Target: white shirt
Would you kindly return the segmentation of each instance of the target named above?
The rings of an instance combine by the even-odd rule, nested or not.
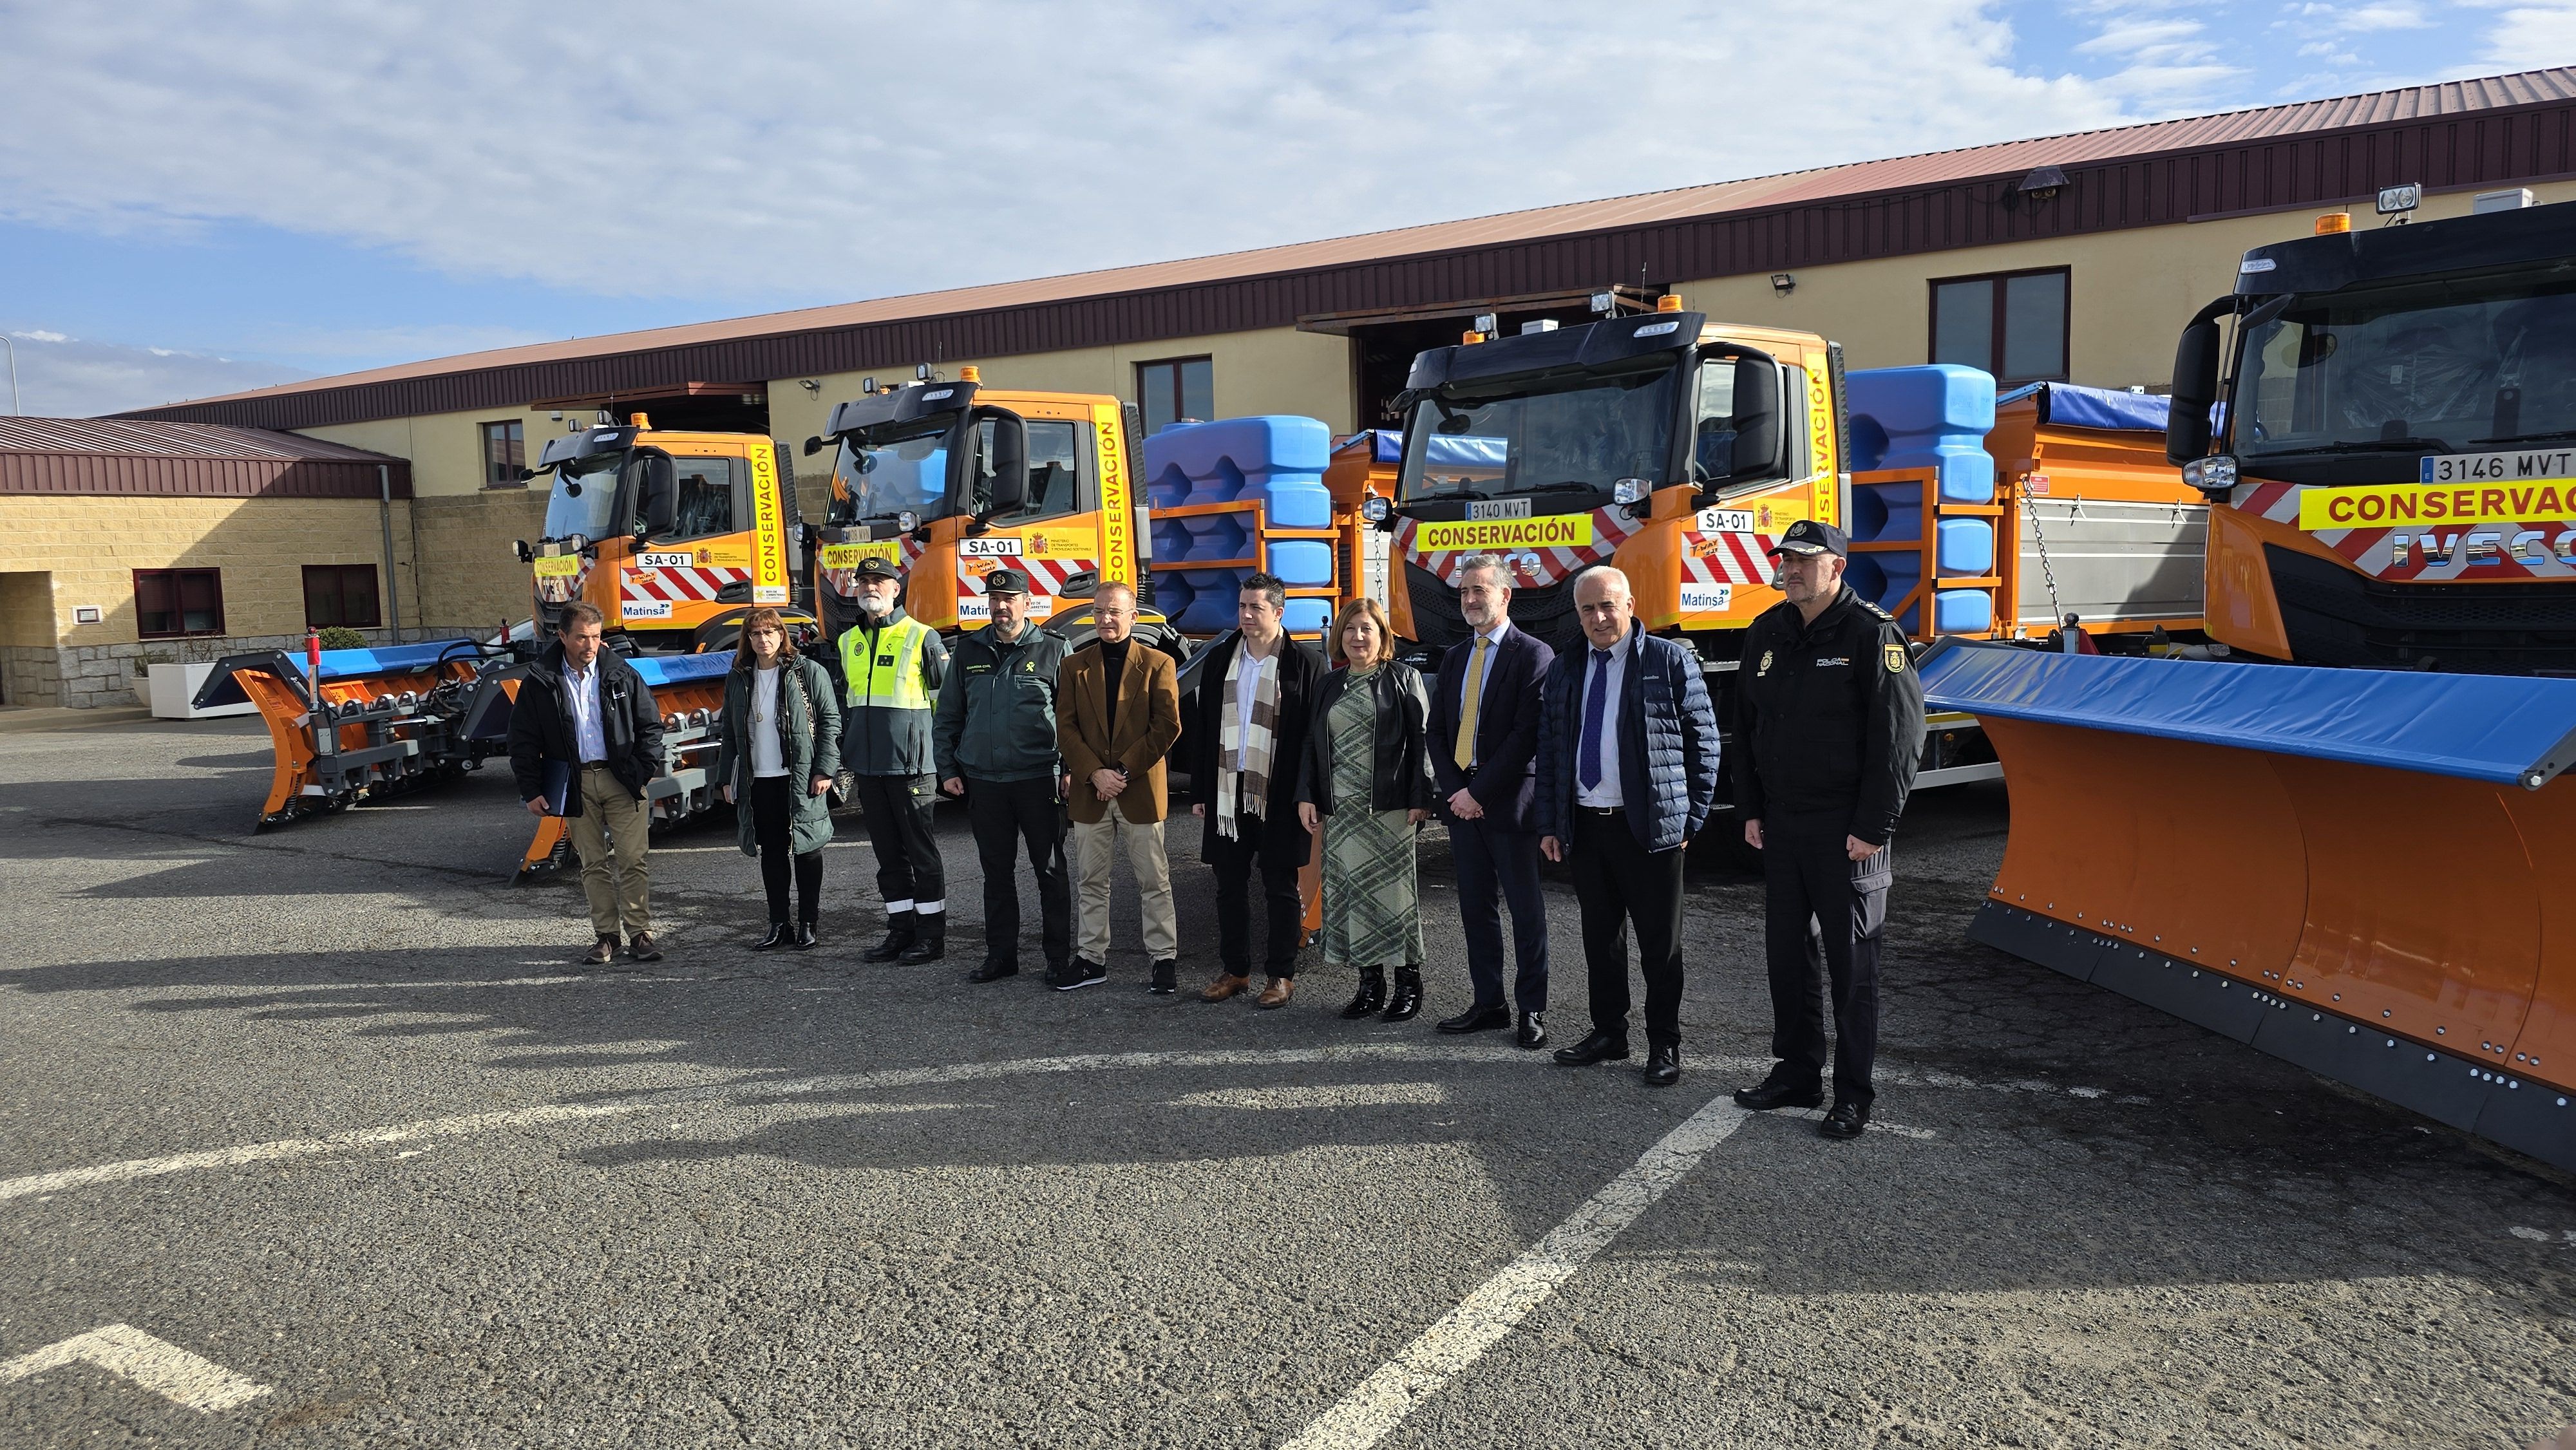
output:
[[[1618,730],[1625,666],[1633,652],[1635,634],[1610,651],[1606,665],[1587,637],[1583,644],[1587,668],[1574,701],[1574,737],[1568,766],[1575,776],[1577,804],[1592,807],[1623,807]],[[1581,782],[1583,731],[1592,683],[1592,672],[1607,669],[1605,705],[1600,742],[1602,777],[1597,787],[1586,789]]]
[[[749,741],[752,770],[754,778],[774,778],[787,774],[782,751],[782,727],[779,718],[780,668],[755,668]]]
[[[1239,657],[1241,664],[1237,669],[1236,692],[1236,709],[1239,733],[1248,733],[1252,723],[1257,696],[1260,659],[1254,655],[1247,639],[1239,643]],[[1284,642],[1274,642],[1274,652],[1278,647]]]
[[[1464,717],[1467,704],[1466,691],[1469,681],[1475,681],[1479,687],[1478,708],[1481,734],[1482,695],[1489,690],[1500,648],[1512,627],[1506,616],[1488,633],[1471,636],[1466,644],[1468,665],[1462,673],[1458,704],[1460,718]],[[1475,641],[1479,639],[1485,640],[1485,674],[1481,681],[1476,680],[1474,664]]]
[[[583,764],[606,762],[606,749],[601,712],[599,671],[595,661],[588,670],[576,670],[567,665],[564,677],[569,687],[573,711],[573,728],[577,752]]]

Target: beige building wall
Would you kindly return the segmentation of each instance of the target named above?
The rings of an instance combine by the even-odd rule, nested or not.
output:
[[[479,425],[488,422],[522,422],[531,462],[547,433],[557,428],[544,413],[518,408],[502,407],[477,411],[434,414],[298,429],[303,435],[410,460],[415,496],[453,496],[486,493]]]
[[[2174,349],[2181,327],[2203,304],[2230,292],[2245,250],[2310,234],[2321,207],[2243,217],[1796,269],[1794,290],[1785,297],[1774,292],[1768,273],[1680,283],[1675,289],[1689,307],[1717,321],[1798,328],[1844,343],[1848,365],[1854,369],[1919,364],[1929,361],[1930,283],[1935,279],[2060,265],[2069,268],[2069,370],[2071,382],[2113,389],[2145,384],[2161,392],[2169,384]],[[2427,221],[2470,213],[2474,192],[2428,196],[2416,216]],[[2539,203],[2576,199],[2576,181],[2533,186]],[[2367,200],[2352,212],[2356,228],[2381,224]]]
[[[410,514],[419,537],[421,622],[442,633],[469,631],[478,636],[494,633],[503,622],[528,618],[533,608],[531,567],[517,557],[513,542],[539,538],[548,495],[543,489],[529,488],[415,498]]]
[[[244,649],[301,642],[306,630],[301,567],[310,564],[367,564],[377,568],[380,608],[387,602],[380,505],[374,500],[257,499],[0,495],[0,578],[46,577],[49,591],[13,582],[0,596],[9,640],[47,633],[59,656],[60,704],[130,703],[148,663],[208,660]],[[149,641],[138,638],[132,570],[177,567],[220,569],[224,635]],[[416,588],[406,519],[397,507],[394,584],[406,627],[415,621]],[[101,623],[77,624],[77,608],[99,606]]]

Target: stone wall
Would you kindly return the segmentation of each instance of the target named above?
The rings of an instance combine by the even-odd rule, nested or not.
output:
[[[12,706],[59,706],[61,702],[60,663],[56,649],[48,646],[0,645],[0,703]]]

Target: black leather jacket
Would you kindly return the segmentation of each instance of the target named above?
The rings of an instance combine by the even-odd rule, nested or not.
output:
[[[1427,688],[1419,672],[1400,662],[1391,661],[1375,671],[1368,681],[1376,717],[1370,810],[1432,809],[1436,790],[1426,746]],[[1330,716],[1335,703],[1346,693],[1352,678],[1348,669],[1332,670],[1316,691],[1299,778],[1298,801],[1313,804],[1321,815],[1334,813]]]

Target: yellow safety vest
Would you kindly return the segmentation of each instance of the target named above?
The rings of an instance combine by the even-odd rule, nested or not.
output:
[[[934,706],[925,684],[921,658],[932,629],[908,617],[870,632],[854,626],[841,634],[840,645],[849,707],[872,707],[927,711]]]

